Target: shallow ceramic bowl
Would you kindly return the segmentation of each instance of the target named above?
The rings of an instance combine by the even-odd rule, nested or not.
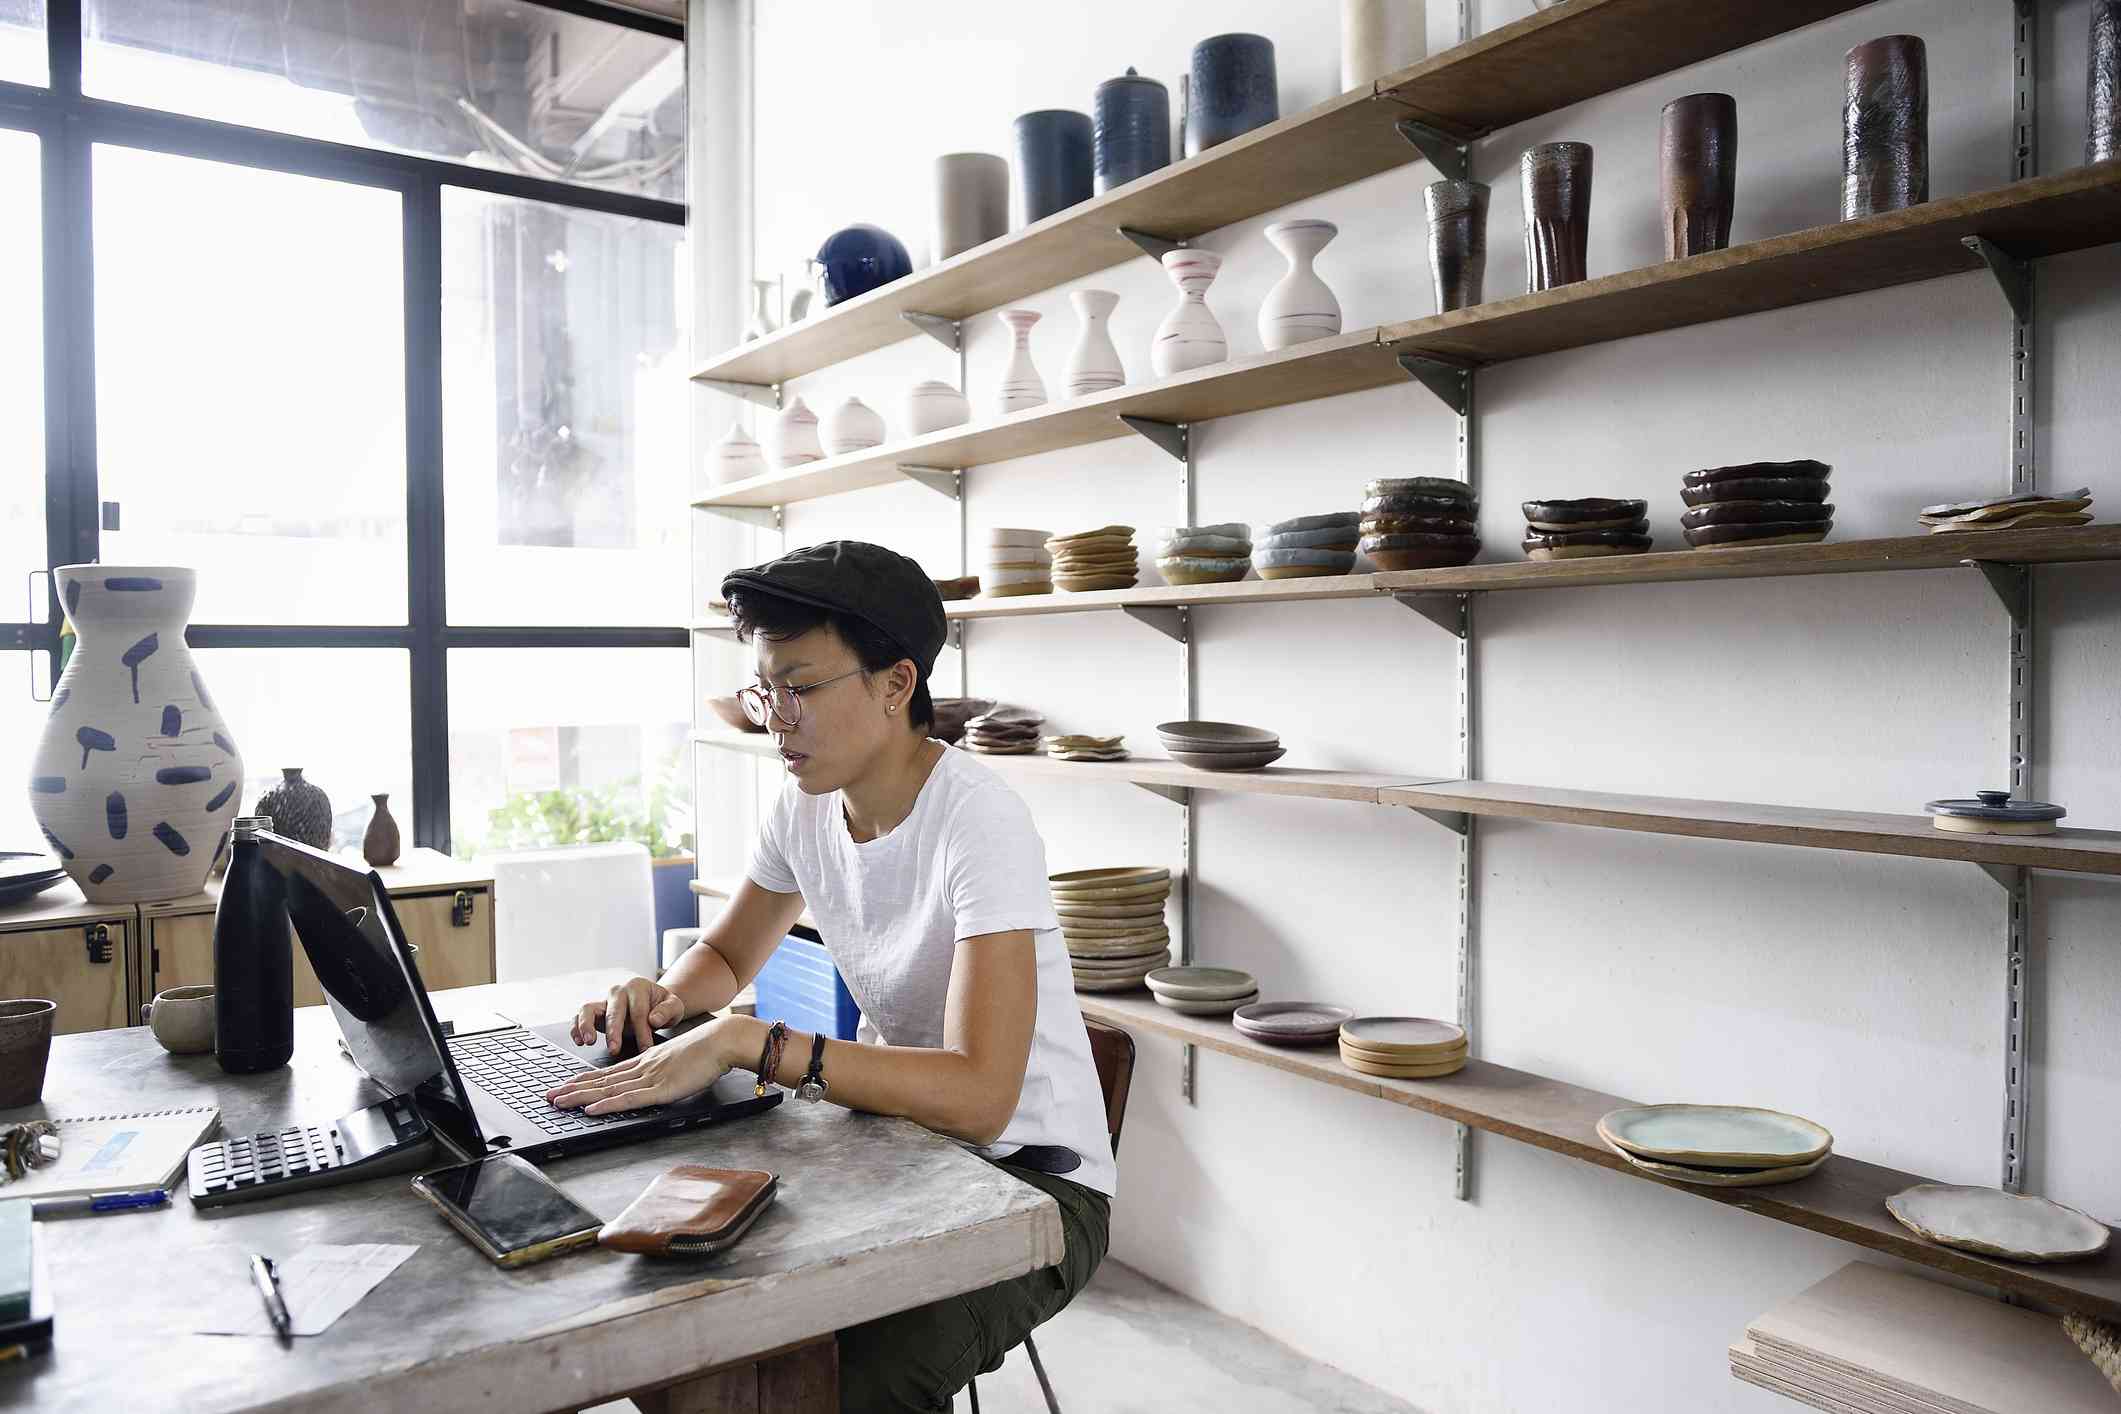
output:
[[[1266,537],[1356,525],[1361,517],[1358,511],[1345,511],[1297,517],[1254,527],[1253,536],[1255,543]]]
[[[1167,583],[1174,585],[1192,585],[1241,581],[1252,567],[1248,554],[1242,557],[1220,558],[1190,557],[1174,557],[1160,558],[1155,562],[1158,572]]]
[[[1256,999],[1258,994],[1256,990],[1241,997],[1213,1000],[1191,1000],[1178,998],[1157,992],[1152,986],[1151,991],[1157,1003],[1180,1014],[1210,1016],[1228,1015],[1238,1007]]]
[[[1812,503],[1824,502],[1830,493],[1829,481],[1800,478],[1763,477],[1731,481],[1696,487],[1683,487],[1681,493],[1684,504],[1689,507],[1699,507],[1722,502],[1754,500],[1781,500]]]
[[[1273,565],[1256,567],[1261,580],[1276,581],[1309,578],[1342,577],[1354,574],[1355,558],[1353,552],[1339,558],[1344,562],[1334,565]]]
[[[707,704],[716,717],[735,730],[753,733],[764,733],[767,728],[752,721],[746,714],[734,694],[708,698]]]
[[[1180,553],[1205,556],[1224,556],[1248,554],[1253,544],[1249,528],[1239,527],[1237,533],[1231,534],[1192,532],[1162,537],[1152,542],[1159,556]]]
[[[1469,483],[1455,478],[1417,476],[1400,478],[1379,478],[1370,480],[1365,486],[1365,495],[1415,494],[1450,497],[1467,498],[1473,494]]]
[[[2025,1262],[2054,1262],[2080,1259],[2102,1252],[2110,1241],[2109,1229],[2088,1215],[2043,1198],[2005,1193],[1994,1188],[1922,1183],[1887,1198],[1887,1209],[1897,1221],[1918,1235],[1947,1246]]]
[[[1152,866],[1115,866],[1049,874],[1049,886],[1056,892],[1085,888],[1104,888],[1153,883],[1168,883],[1171,877],[1169,868]]]
[[[1351,522],[1314,530],[1274,533],[1257,538],[1254,542],[1254,552],[1297,549],[1328,549],[1351,550],[1361,535],[1358,523]]]
[[[1831,503],[1771,500],[1722,500],[1687,509],[1682,515],[1681,523],[1684,528],[1694,529],[1712,525],[1827,522],[1833,518],[1834,507]]]
[[[1352,1009],[1316,1001],[1276,1001],[1258,1003],[1245,1007],[1233,1019],[1240,1029],[1256,1036],[1308,1041],[1337,1038],[1339,1027],[1354,1017]]]
[[[1352,570],[1355,560],[1354,552],[1309,548],[1255,549],[1252,564],[1264,574],[1269,570],[1290,568],[1307,569],[1323,573],[1345,573]]]
[[[1686,472],[1681,480],[1684,487],[1694,488],[1733,481],[1768,477],[1823,481],[1830,475],[1831,467],[1827,464],[1810,459],[1787,462],[1770,462],[1739,464]]]
[[[1178,739],[1166,738],[1162,743],[1167,752],[1185,752],[1198,755],[1235,756],[1253,756],[1279,747],[1281,743],[1239,743],[1221,744],[1199,743]]]
[[[1212,746],[1241,745],[1264,749],[1278,744],[1278,733],[1246,724],[1206,720],[1176,720],[1160,723],[1155,730],[1167,741],[1175,740]]]
[[[1422,544],[1403,543],[1417,539],[1409,534],[1364,540],[1361,551],[1376,568],[1388,571],[1460,566],[1470,563],[1479,554],[1480,542],[1476,536],[1446,536],[1424,537],[1432,543]],[[1373,543],[1373,540],[1403,542],[1395,544]]]
[[[1168,887],[1159,892],[1134,899],[1114,902],[1081,902],[1071,895],[1056,893],[1051,896],[1055,908],[1062,920],[1119,922],[1145,918],[1162,919],[1165,900],[1169,897]]]
[[[1804,1118],[1772,1110],[1750,1107],[1684,1104],[1625,1107],[1608,1113],[1597,1122],[1598,1133],[1608,1143],[1643,1158],[1702,1167],[1763,1169],[1798,1164],[1822,1156],[1832,1148],[1832,1135],[1822,1126]]]
[[[1258,983],[1252,975],[1239,969],[1187,965],[1163,968],[1149,974],[1146,980],[1151,990],[1180,1000],[1215,1001],[1256,993]]]
[[[1434,534],[1458,536],[1471,536],[1477,533],[1476,522],[1466,515],[1425,515],[1380,512],[1365,515],[1359,525],[1363,538],[1400,534]]]
[[[1614,529],[1558,531],[1548,532],[1527,530],[1521,543],[1527,555],[1541,552],[1581,552],[1586,550],[1604,552],[1647,552],[1654,539],[1646,530],[1639,528]],[[1565,553],[1560,553],[1558,557],[1570,557]]]
[[[1560,529],[1593,529],[1623,527],[1643,518],[1647,511],[1647,500],[1592,497],[1525,501],[1520,506],[1526,521],[1536,527],[1552,527]]]
[[[1810,543],[1821,541],[1830,533],[1831,523],[1768,522],[1748,525],[1720,525],[1683,529],[1682,533],[1691,548],[1705,548]]]
[[[1610,1146],[1632,1167],[1647,1173],[1679,1182],[1708,1187],[1754,1187],[1793,1182],[1809,1176],[1823,1166],[1830,1155],[1826,1155],[1798,1164],[1765,1169],[1738,1169],[1674,1164],[1641,1158],[1615,1146]]]
[[[1279,759],[1286,753],[1281,747],[1269,751],[1249,753],[1170,751],[1171,759],[1193,768],[1214,771],[1235,771],[1261,769]]]
[[[1453,1022],[1422,1017],[1402,1016],[1368,1016],[1352,1019],[1342,1025],[1338,1034],[1343,1042],[1385,1057],[1418,1060],[1465,1048],[1469,1039],[1464,1028]]]

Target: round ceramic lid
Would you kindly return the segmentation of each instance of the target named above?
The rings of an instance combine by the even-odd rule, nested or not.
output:
[[[2002,821],[2031,822],[2058,820],[2066,815],[2065,808],[2051,803],[2012,798],[2007,791],[1979,791],[1974,799],[1945,799],[1928,802],[1925,808],[1929,813],[1942,816]]]
[[[1419,1017],[1378,1017],[1351,1019],[1340,1028],[1341,1037],[1363,1049],[1381,1053],[1406,1052],[1434,1052],[1463,1046],[1467,1040],[1465,1029],[1451,1022]]]

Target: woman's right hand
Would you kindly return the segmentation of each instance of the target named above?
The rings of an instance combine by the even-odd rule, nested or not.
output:
[[[571,1025],[571,1036],[576,1045],[590,1045],[598,1031],[603,1030],[609,1052],[616,1056],[625,1048],[630,1034],[635,1052],[647,1050],[653,1043],[653,1030],[678,1024],[686,1015],[686,1004],[675,992],[646,977],[637,976],[611,989],[605,998],[584,1003]]]

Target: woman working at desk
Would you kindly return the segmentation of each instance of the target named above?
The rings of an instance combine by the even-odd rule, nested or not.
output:
[[[604,1114],[683,1099],[738,1067],[857,1110],[904,1117],[962,1142],[1058,1200],[1067,1246],[1061,1265],[839,1333],[843,1411],[947,1411],[954,1393],[1075,1296],[1103,1258],[1116,1176],[1096,1073],[1048,890],[1044,847],[1025,805],[990,769],[927,735],[934,716],[928,680],[947,629],[936,587],[915,562],[872,544],[831,541],[728,576],[722,585],[740,640],[753,644],[758,684],[741,692],[747,714],[772,732],[791,778],[763,822],[746,874],[729,906],[659,982],[638,977],[580,1008],[574,1039],[586,1045],[600,1024],[615,1052],[630,1033],[642,1052],[552,1093],[554,1104]],[[807,902],[823,941],[864,1015],[862,1044],[825,1040],[740,1015],[721,1016],[678,1039],[648,1049],[649,1031],[727,1005],[780,944]]]

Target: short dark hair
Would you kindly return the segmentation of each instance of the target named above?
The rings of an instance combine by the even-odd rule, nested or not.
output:
[[[912,660],[914,655],[895,639],[860,617],[745,588],[731,588],[728,593],[729,610],[739,642],[748,642],[755,633],[775,642],[797,637],[828,624],[855,655],[864,672],[879,672],[902,660]],[[935,720],[930,688],[916,661],[916,685],[909,704],[908,725],[914,730],[927,731]]]

